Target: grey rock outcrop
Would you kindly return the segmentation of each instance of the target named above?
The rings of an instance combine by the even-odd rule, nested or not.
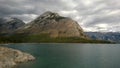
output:
[[[26,24],[21,20],[16,18],[8,17],[2,17],[4,18],[0,18],[0,33],[10,33],[24,25]]]
[[[46,12],[41,15],[36,19],[23,27],[17,31],[17,33],[21,33],[32,34],[49,34],[50,37],[75,37],[86,38],[86,36],[83,31],[83,30],[76,21],[72,20],[71,18],[65,17],[60,16],[58,13],[55,13],[53,12],[48,11]]]
[[[22,52],[18,50],[13,49],[5,47],[0,47],[0,68],[10,68],[19,63],[25,62],[33,60],[35,60],[35,58],[31,55],[27,53]]]

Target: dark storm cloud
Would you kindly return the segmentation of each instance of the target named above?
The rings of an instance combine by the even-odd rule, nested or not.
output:
[[[31,5],[30,6],[25,4],[23,4],[25,3],[21,1],[7,0],[8,1],[4,0],[0,0],[0,16],[8,16],[17,15],[21,15],[22,16],[24,14],[32,14],[34,12],[34,8],[30,7]]]
[[[1,17],[8,16],[16,17],[21,19],[25,21],[26,22],[28,22],[32,20],[41,14],[46,11],[52,11],[60,13],[62,15],[70,17],[78,21],[81,26],[87,31],[120,31],[120,20],[119,22],[120,14],[120,1],[118,0],[0,0],[0,15]]]

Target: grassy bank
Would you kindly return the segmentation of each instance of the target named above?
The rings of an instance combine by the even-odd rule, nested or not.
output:
[[[19,34],[15,34],[17,35],[4,36],[0,36],[0,43],[112,43],[108,41],[96,40],[85,39],[76,37],[59,37],[55,38],[51,37],[46,34],[36,35],[31,35]]]

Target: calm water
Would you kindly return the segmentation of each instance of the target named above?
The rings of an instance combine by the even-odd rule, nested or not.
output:
[[[120,44],[8,44],[10,45],[6,45],[4,46],[10,47],[21,50],[25,52],[26,52],[30,53],[36,57],[36,60],[31,62],[21,64],[16,67],[17,68],[120,68]]]

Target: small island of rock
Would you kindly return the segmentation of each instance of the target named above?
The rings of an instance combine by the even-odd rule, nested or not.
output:
[[[14,66],[19,63],[30,61],[35,60],[35,59],[36,58],[31,55],[27,53],[25,53],[21,51],[10,48],[4,47],[0,47],[0,68],[10,68]]]

